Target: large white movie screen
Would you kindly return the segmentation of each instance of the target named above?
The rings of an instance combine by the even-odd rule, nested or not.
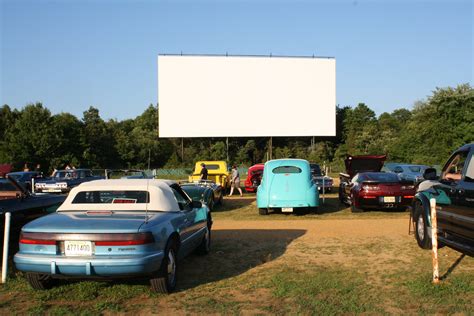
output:
[[[336,84],[335,58],[325,58],[220,56],[193,56],[159,55],[158,60],[159,137],[247,137],[270,136],[335,136]]]

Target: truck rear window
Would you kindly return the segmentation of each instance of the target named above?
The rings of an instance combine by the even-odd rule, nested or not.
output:
[[[126,203],[131,204],[145,203],[149,203],[149,196],[147,191],[81,191],[73,198],[72,204],[122,204]]]
[[[299,167],[293,166],[280,166],[275,168],[271,171],[275,174],[282,174],[297,173],[301,173],[302,171]]]

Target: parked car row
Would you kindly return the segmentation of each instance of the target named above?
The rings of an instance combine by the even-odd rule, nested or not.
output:
[[[139,172],[131,171],[117,179],[94,179],[69,186],[69,195],[33,194],[11,176],[0,178],[0,216],[7,210],[12,213],[12,240],[20,245],[13,259],[17,269],[24,272],[31,286],[36,289],[49,288],[55,279],[114,278],[128,277],[149,279],[151,288],[156,292],[169,293],[176,288],[179,260],[194,251],[204,255],[211,249],[212,207],[223,202],[225,186],[220,183],[200,180],[193,176],[187,183],[177,183],[173,181],[149,179]],[[420,248],[431,248],[431,223],[429,199],[434,197],[437,201],[438,233],[440,245],[446,245],[474,257],[474,143],[459,148],[448,160],[438,178],[434,169],[426,167],[422,180],[411,180],[401,177],[395,172],[381,172],[386,156],[348,156],[345,161],[346,171],[340,175],[339,200],[350,205],[353,213],[369,209],[410,209],[415,229],[415,236]],[[257,187],[252,180],[249,188],[257,190],[257,206],[259,214],[268,216],[269,212],[304,213],[317,210],[320,205],[318,177],[325,177],[319,167],[301,159],[278,159],[269,161],[249,171],[249,176],[261,181]],[[218,170],[220,181],[224,183],[226,167],[218,162],[213,170]]]

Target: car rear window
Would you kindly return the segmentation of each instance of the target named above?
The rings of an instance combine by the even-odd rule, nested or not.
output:
[[[302,171],[299,167],[293,166],[280,166],[275,168],[271,171],[275,174],[284,174],[297,173],[301,173]]]
[[[81,191],[73,198],[72,204],[130,204],[149,203],[149,195],[147,191]]]
[[[216,164],[209,164],[207,165],[206,163],[206,168],[209,170],[216,170],[220,169],[220,166]]]
[[[364,181],[375,181],[383,183],[384,182],[397,182],[400,180],[399,179],[398,175],[391,173],[368,173],[370,174],[365,174],[362,179]]]

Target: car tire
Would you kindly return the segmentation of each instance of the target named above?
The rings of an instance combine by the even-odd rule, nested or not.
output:
[[[177,257],[177,251],[178,247],[175,239],[170,239],[165,249],[165,254],[160,267],[157,277],[150,279],[150,283],[152,291],[159,293],[168,294],[174,291],[177,281],[177,264],[178,266]]]
[[[218,202],[218,203],[221,207],[223,205],[224,195],[223,191],[221,190]]]
[[[270,214],[268,212],[268,208],[259,208],[259,215],[266,215]]]
[[[200,255],[204,255],[209,254],[211,245],[211,229],[209,223],[206,227],[206,231],[200,244],[199,245],[196,249],[196,253]]]
[[[45,274],[33,273],[26,273],[26,278],[31,287],[36,290],[44,290],[48,289],[52,287],[52,281],[53,281],[50,275]]]
[[[416,202],[415,205],[414,219],[415,225],[415,237],[420,248],[425,249],[432,249],[432,243],[431,236],[428,235],[427,217],[424,211],[423,213],[422,202]]]
[[[339,201],[341,204],[345,204],[344,198],[343,195],[343,189],[341,184],[339,187],[338,193]]]

